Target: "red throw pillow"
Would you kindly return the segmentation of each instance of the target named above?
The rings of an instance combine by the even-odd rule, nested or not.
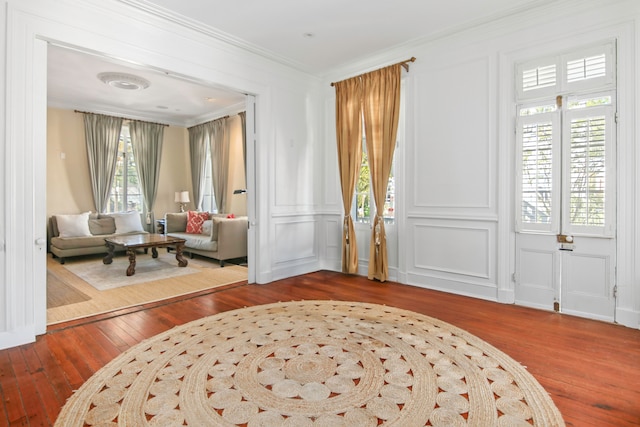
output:
[[[202,234],[203,222],[209,219],[209,212],[202,212],[188,211],[187,222],[186,233],[193,234]]]
[[[235,218],[235,215],[232,213],[231,213],[227,215],[227,218],[231,218],[229,219]]]

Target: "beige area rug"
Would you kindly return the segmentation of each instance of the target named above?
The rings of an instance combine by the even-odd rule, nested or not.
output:
[[[188,259],[189,265],[183,268],[176,265],[175,254],[159,251],[159,259],[171,268],[163,269],[160,279],[152,274],[147,276],[137,268],[133,278],[147,277],[150,281],[130,284],[125,273],[126,267],[116,266],[116,260],[129,262],[126,256],[115,258],[113,264],[106,266],[102,264],[102,259],[99,255],[82,259],[68,259],[63,266],[55,260],[48,258],[48,272],[69,287],[73,287],[78,293],[86,296],[81,300],[71,300],[59,301],[55,306],[47,306],[47,325],[51,325],[103,313],[167,299],[235,283],[247,281],[247,267],[227,264],[221,269],[217,261],[200,258]],[[75,266],[87,263],[99,267],[116,267],[108,276],[121,281],[127,285],[105,290],[99,290],[72,272]],[[141,255],[137,258],[143,262],[143,256],[153,260],[150,255]],[[182,273],[188,273],[171,276],[171,273]]]
[[[101,258],[84,259],[80,261],[70,260],[63,266],[98,290],[105,290],[147,282],[197,273],[199,271],[191,266],[179,267],[174,255],[159,254],[158,258],[152,258],[151,253],[148,254],[137,254],[136,259],[135,274],[131,276],[126,276],[126,271],[130,264],[128,256],[118,256],[114,258],[111,264],[104,264]]]
[[[433,318],[405,310],[373,304],[325,301],[305,301],[263,305],[226,312],[183,325],[144,341],[120,355],[83,384],[64,406],[55,425],[62,427],[91,425],[110,426],[282,426],[286,427],[327,426],[375,427],[379,425],[405,427],[412,426],[565,426],[560,413],[541,385],[518,363],[494,347],[467,332]]]

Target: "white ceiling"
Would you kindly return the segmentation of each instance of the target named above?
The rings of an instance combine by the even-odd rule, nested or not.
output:
[[[323,74],[336,67],[409,42],[434,37],[490,21],[543,4],[549,4],[552,0],[236,0],[123,0],[128,3],[156,6],[156,10],[174,18],[176,13],[188,20],[219,30],[221,34],[241,44],[278,58],[312,74]]]
[[[201,28],[233,44],[315,75],[322,76],[334,69],[407,43],[427,40],[558,0],[259,0],[119,0],[159,15]],[[244,95],[168,76],[161,72],[56,46],[50,46],[48,60],[48,97],[50,106],[109,114],[182,126],[190,126],[242,108]],[[96,75],[106,71],[128,72],[145,78],[151,82],[149,89],[133,91],[118,90],[101,82]]]

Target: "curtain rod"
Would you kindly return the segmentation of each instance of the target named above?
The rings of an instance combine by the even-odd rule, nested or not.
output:
[[[225,115],[225,116],[217,118],[213,120],[206,122],[201,123],[197,125],[192,126],[187,129],[189,129],[209,123],[215,122],[215,121],[228,118],[231,116],[229,115]],[[239,115],[244,112],[246,112],[247,111],[242,111],[233,115]]]
[[[411,57],[411,58],[394,64],[388,65],[390,66],[397,65],[401,65],[408,73],[409,69],[409,62],[415,62],[416,60],[416,58],[415,57]],[[337,82],[332,82],[330,85],[333,87]],[[381,67],[384,68],[386,67]],[[359,76],[354,76],[357,77]]]
[[[132,121],[137,121],[142,122],[159,125],[167,127],[171,125],[160,123],[150,122],[146,121],[128,118],[124,117],[108,115],[103,114],[99,113],[88,112],[76,110],[73,111],[76,113],[88,114],[99,115],[103,115],[118,118],[125,120]]]

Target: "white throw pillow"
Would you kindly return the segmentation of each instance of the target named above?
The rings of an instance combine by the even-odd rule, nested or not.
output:
[[[56,215],[56,222],[60,237],[74,237],[91,236],[88,223],[90,212],[86,212],[81,214],[60,215]]]
[[[213,225],[213,221],[211,220],[207,220],[203,222],[202,229],[202,233],[200,234],[210,236],[211,234],[212,229]]]
[[[116,230],[116,234],[126,233],[133,232],[140,232],[144,231],[141,222],[140,214],[137,212],[128,212],[126,213],[116,213],[110,215],[114,218]]]

